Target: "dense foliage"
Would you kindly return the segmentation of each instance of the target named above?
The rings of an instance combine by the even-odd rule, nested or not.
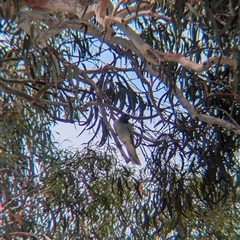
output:
[[[19,2],[1,0],[0,57],[0,132],[0,194],[3,204],[1,223],[3,239],[115,239],[236,239],[240,237],[239,165],[240,99],[239,91],[240,73],[240,10],[238,1],[166,1],[125,1],[119,6],[131,20],[126,24],[152,49],[167,53],[180,54],[193,62],[200,63],[213,56],[226,56],[233,59],[234,65],[217,63],[204,71],[197,71],[175,61],[162,61],[157,65],[141,54],[140,48],[116,21],[104,31],[93,15],[86,23],[70,13],[49,14],[39,11],[44,17],[30,17],[29,12],[18,12]],[[138,151],[143,167],[137,169],[123,162],[122,151],[111,124],[120,114],[125,112],[132,116],[131,121],[135,127]],[[52,126],[60,121],[77,124],[83,128],[78,141],[85,141],[81,134],[91,131],[92,137],[84,149],[61,149],[51,133]],[[147,3],[152,5],[148,11],[140,6]],[[44,45],[41,36],[48,36]],[[200,115],[193,118],[192,111]],[[130,11],[135,5],[135,13]],[[111,2],[116,6],[116,0]]]

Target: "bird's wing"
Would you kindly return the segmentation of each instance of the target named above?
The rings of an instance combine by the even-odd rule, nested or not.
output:
[[[122,123],[122,122],[118,120],[114,122],[114,128],[121,141],[124,143],[127,142],[131,142],[130,133],[128,127],[128,125],[124,123]]]
[[[128,122],[127,126],[129,133],[132,145],[134,146],[134,134],[132,125],[129,123]]]
[[[141,165],[141,163],[137,155],[136,150],[134,146],[133,133],[133,129],[131,124],[130,123],[126,124],[121,122],[118,120],[114,122],[114,128],[119,137],[120,140],[122,141],[126,148],[130,157],[132,162],[138,165]]]
[[[132,143],[127,143],[129,142],[125,143],[125,146],[128,152],[130,158],[132,162],[138,165],[141,165],[141,163],[136,152],[136,150]]]

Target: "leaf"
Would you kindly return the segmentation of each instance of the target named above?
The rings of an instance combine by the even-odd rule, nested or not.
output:
[[[189,8],[190,12],[192,12],[195,17],[198,18],[199,17],[199,13],[197,12],[195,8],[193,8],[191,4],[187,3],[186,2],[186,6]]]
[[[149,224],[150,224],[148,212],[145,205],[143,207],[143,215],[144,217],[143,226],[146,230],[148,233],[149,229]]]
[[[100,147],[104,145],[108,138],[109,134],[109,132],[102,118],[101,118],[100,122],[101,122],[102,135],[99,145]]]

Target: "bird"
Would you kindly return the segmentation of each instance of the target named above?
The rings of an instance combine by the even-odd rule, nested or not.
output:
[[[133,135],[133,130],[132,126],[128,121],[130,118],[130,116],[126,114],[123,114],[120,118],[115,121],[113,126],[115,131],[117,134],[122,143],[124,144],[127,150],[129,157],[134,164],[141,165],[141,163],[137,155],[136,150],[134,146],[134,142],[133,138],[134,134]]]

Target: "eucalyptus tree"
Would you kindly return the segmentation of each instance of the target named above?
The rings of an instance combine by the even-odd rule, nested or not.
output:
[[[23,237],[54,239],[121,239],[202,238],[223,239],[240,237],[237,223],[239,219],[239,162],[238,158],[240,129],[239,100],[240,60],[239,45],[240,11],[238,1],[143,1],[84,1],[80,0],[8,1],[1,0],[1,72],[0,76],[2,141],[1,146],[1,191],[3,202],[4,238]],[[59,122],[71,123],[80,126],[79,141],[83,141],[82,133],[90,131],[92,136],[86,148],[72,151],[61,150],[52,138],[51,125]],[[129,114],[134,127],[138,152],[142,168],[127,165],[129,160],[111,124],[123,113]]]

